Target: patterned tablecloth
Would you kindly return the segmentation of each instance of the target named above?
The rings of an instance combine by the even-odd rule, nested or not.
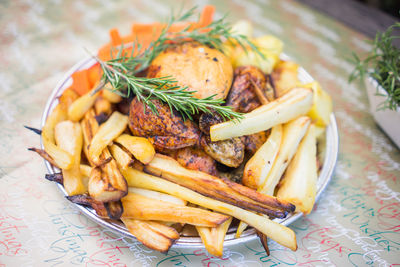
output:
[[[346,78],[354,67],[345,60],[352,51],[363,52],[370,48],[363,41],[364,37],[333,20],[293,1],[256,0],[248,1],[212,1],[217,8],[217,18],[229,11],[231,20],[246,18],[254,23],[257,35],[271,33],[282,39],[286,45],[284,51],[309,71],[332,96],[340,133],[340,152],[335,174],[330,184],[317,204],[312,214],[289,226],[296,231],[299,249],[294,252],[270,241],[271,256],[267,256],[258,240],[225,248],[223,258],[212,257],[203,249],[171,249],[167,254],[155,253],[134,240],[119,237],[90,221],[76,210],[61,194],[54,184],[43,179],[46,170],[43,160],[25,149],[31,146],[39,146],[39,138],[23,128],[23,124],[39,127],[42,112],[48,96],[67,69],[87,55],[84,48],[95,51],[108,40],[108,29],[118,27],[121,33],[128,33],[132,21],[151,22],[168,16],[172,6],[179,7],[184,3],[158,0],[134,1],[72,1],[54,0],[42,1],[20,0],[2,0],[0,4],[0,137],[0,266],[66,266],[79,265],[96,266],[279,266],[290,265],[313,266],[392,266],[400,264],[400,152],[378,128],[370,114],[364,84],[349,85]],[[201,6],[210,1],[191,1]]]

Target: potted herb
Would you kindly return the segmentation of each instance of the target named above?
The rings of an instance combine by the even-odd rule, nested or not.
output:
[[[387,134],[400,149],[400,49],[393,44],[393,40],[400,37],[392,34],[394,29],[400,29],[400,24],[399,22],[389,27],[385,32],[378,32],[372,43],[372,50],[363,58],[358,57],[354,52],[352,61],[356,66],[349,79],[350,82],[358,78],[362,79],[366,78],[366,86],[372,115],[377,123]]]

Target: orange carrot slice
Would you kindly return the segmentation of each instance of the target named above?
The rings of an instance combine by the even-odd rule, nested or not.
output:
[[[73,90],[80,95],[82,95],[86,93],[90,90],[90,86],[88,76],[88,70],[86,69],[84,70],[76,71],[76,72],[72,74],[73,83],[72,86]]]

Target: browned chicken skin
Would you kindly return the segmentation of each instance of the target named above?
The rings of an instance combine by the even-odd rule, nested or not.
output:
[[[252,155],[264,144],[267,139],[267,135],[266,132],[260,132],[258,133],[246,136],[244,140],[245,146],[246,151],[247,151]]]
[[[234,79],[233,84],[227,98],[226,103],[227,106],[232,106],[233,110],[244,113],[248,113],[256,108],[261,105],[259,100],[255,91],[255,85],[262,90],[265,95],[266,89],[266,80],[263,72],[256,67],[252,66],[242,66],[235,69],[234,74]]]
[[[184,121],[182,117],[176,111],[172,117],[171,112],[168,106],[157,100],[152,100],[157,107],[158,115],[153,113],[149,108],[143,109],[143,103],[134,98],[130,104],[129,121],[129,127],[133,135],[147,137],[151,140],[158,151],[162,151],[164,149],[177,149],[192,146],[199,142],[200,132],[195,123],[189,120]]]
[[[194,147],[179,149],[175,156],[176,160],[183,166],[189,169],[202,171],[215,176],[218,174],[216,167],[216,163],[215,160],[205,153],[202,149]]]

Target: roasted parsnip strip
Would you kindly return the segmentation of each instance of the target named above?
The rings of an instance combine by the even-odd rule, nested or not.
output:
[[[178,205],[185,206],[186,206],[187,203],[188,202],[177,197],[167,194],[151,190],[149,190],[141,188],[129,187],[128,192],[131,193],[136,194],[157,200],[167,202]]]
[[[109,146],[109,149],[113,157],[116,161],[119,168],[123,169],[127,168],[133,164],[134,163],[134,159],[120,147],[118,145],[112,144],[113,145]]]
[[[47,174],[45,175],[45,179],[50,180],[48,181],[56,182],[62,185],[63,183],[63,177],[62,173],[55,173],[53,174]]]
[[[105,123],[100,126],[99,130],[95,134],[90,144],[88,152],[88,158],[93,164],[98,165],[100,164],[100,156],[103,150],[117,137],[126,129],[128,122],[128,117],[116,111],[115,111]]]
[[[239,121],[228,121],[211,126],[210,133],[211,141],[216,141],[228,139],[235,137],[253,134],[270,129],[271,128],[276,125],[285,123],[299,116],[306,114],[311,108],[313,101],[313,90],[306,88],[295,88],[283,96],[244,115],[244,118]]]
[[[83,141],[82,138],[82,132],[81,127],[79,123],[75,123],[71,121],[64,121],[57,124],[55,128],[55,138],[57,143],[60,148],[66,151],[73,156],[73,163],[70,169],[62,169],[63,179],[63,185],[68,195],[73,195],[82,194],[87,192],[87,188],[82,181],[82,176],[80,170],[80,165],[82,146]]]
[[[178,232],[173,228],[156,222],[144,221],[137,220],[126,218],[121,218],[121,219],[131,234],[137,238],[137,240],[147,247],[163,253],[167,252],[173,244],[175,240],[179,238]]]
[[[271,169],[264,181],[258,188],[259,192],[270,196],[273,195],[276,186],[281,178],[289,163],[295,153],[300,142],[304,136],[309,126],[310,122],[310,117],[302,116],[283,125],[283,131],[282,142],[280,146],[278,155],[275,160]],[[243,221],[238,226],[236,234],[236,238],[240,237],[240,236],[247,226]]]
[[[69,106],[68,111],[68,119],[74,121],[80,121],[88,110],[94,105],[95,101],[98,96],[100,92],[96,92],[95,94],[93,90],[92,90],[77,99]],[[98,86],[96,85],[93,87],[95,88]]]
[[[145,166],[145,171],[156,175],[193,190],[201,194],[241,207],[276,217],[285,217],[286,213],[284,212],[280,203],[276,198],[263,195],[258,193],[254,190],[250,189],[246,190],[244,186],[236,184],[238,188],[243,187],[241,192],[236,191],[232,186],[228,186],[222,179],[215,177],[203,172],[187,169],[180,165],[177,161],[170,157],[160,154],[156,154],[153,160],[149,164]]]
[[[73,164],[73,156],[64,150],[59,147],[55,144],[54,131],[56,124],[67,119],[67,114],[65,110],[61,105],[57,105],[48,117],[45,124],[42,129],[42,133],[41,133],[43,145],[45,150],[51,157],[59,168],[65,169],[69,169]]]
[[[281,198],[296,204],[296,207],[305,214],[309,214],[313,207],[315,201],[316,191],[316,186],[318,177],[317,172],[316,145],[316,139],[314,125],[311,125],[306,134],[301,142],[293,159],[290,163],[281,181],[277,196]]]
[[[44,159],[48,161],[49,163],[55,167],[60,168],[51,156],[44,150],[36,148],[28,148],[29,151],[31,151],[35,152]]]
[[[264,194],[269,195],[273,195],[276,186],[281,178],[289,163],[293,157],[295,153],[300,142],[306,133],[311,121],[309,117],[303,116],[291,121],[283,126],[283,134],[282,143],[279,150],[279,153],[268,175],[258,191]]]
[[[202,209],[173,204],[169,202],[161,201],[139,195],[137,194],[130,193],[121,199],[124,209],[122,217],[127,218],[143,220],[151,220],[172,222],[185,223],[202,226],[214,227],[228,220],[228,216],[212,212]]]
[[[84,164],[80,164],[80,170],[81,174],[87,177],[89,177],[92,169],[92,167],[88,165]]]
[[[101,171],[98,168],[91,173],[88,185],[89,194],[95,199],[97,200],[106,202],[118,200],[127,193],[127,185],[125,179],[119,171],[116,161],[112,157],[107,147],[101,152],[99,159],[99,163],[104,163],[100,165]],[[81,123],[83,130],[83,132],[85,147],[92,142],[92,141],[99,128],[98,124],[95,118],[95,113],[93,109],[90,109],[85,115]],[[95,165],[92,160],[90,164]],[[88,150],[84,150],[88,154]]]
[[[123,134],[121,135],[115,139],[115,141],[124,147],[131,153],[132,153],[134,157],[144,164],[148,164],[153,158],[155,154],[155,150],[153,146],[147,138],[128,135],[129,134]]]
[[[113,103],[118,103],[122,101],[122,97],[116,93],[111,91],[112,89],[112,88],[111,84],[107,83],[104,87],[104,88],[102,92],[102,96],[110,102]]]
[[[96,115],[104,114],[106,115],[110,115],[112,112],[112,107],[110,102],[106,99],[100,96],[96,99],[94,104],[94,108]]]
[[[95,210],[97,215],[104,218],[108,218],[108,213],[106,207],[105,207],[103,202],[94,200],[94,199],[89,196],[85,194],[81,195],[79,195],[69,196],[65,197],[73,203],[91,207]]]
[[[59,102],[62,107],[66,110],[68,110],[68,109],[73,102],[79,98],[79,96],[73,89],[69,88],[70,89],[66,89],[59,98]]]
[[[265,217],[258,215],[254,213],[226,203],[206,197],[186,188],[158,177],[153,176],[131,168],[122,171],[129,185],[130,186],[143,188],[162,192],[176,196],[203,207],[232,216],[249,224],[280,244],[293,250],[297,250],[296,238],[294,232],[290,229]]]
[[[123,206],[121,201],[119,200],[117,201],[113,201],[105,203],[104,204],[105,207],[107,211],[108,217],[111,219],[117,220],[120,219],[120,218],[123,213]]]
[[[256,189],[263,183],[269,172],[278,153],[282,138],[282,125],[278,125],[273,127],[269,136],[265,143],[264,143],[250,159],[246,164],[245,167],[242,180],[243,184],[251,188]]]
[[[208,227],[196,226],[196,230],[198,231],[199,236],[200,236],[205,247],[209,253],[215,256],[220,257],[222,256],[223,252],[223,245],[226,233],[232,220],[232,216],[229,219],[220,225],[216,227]]]

